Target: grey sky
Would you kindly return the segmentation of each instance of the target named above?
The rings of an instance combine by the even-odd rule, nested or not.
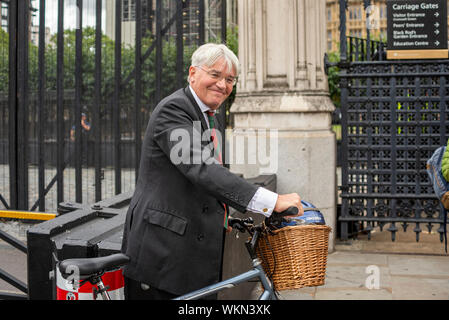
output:
[[[76,0],[64,0],[64,29],[74,29],[77,25],[77,13]],[[50,33],[53,34],[57,32],[57,22],[58,0],[46,0],[46,15],[45,17],[46,21],[45,25],[50,28]],[[83,26],[95,26],[96,17],[95,16],[96,7],[95,0],[83,0]],[[102,25],[103,33],[105,28],[105,1],[115,1],[113,0],[103,0]],[[39,25],[39,12],[36,12],[33,22],[34,25]],[[33,0],[33,7],[39,9],[39,0]]]

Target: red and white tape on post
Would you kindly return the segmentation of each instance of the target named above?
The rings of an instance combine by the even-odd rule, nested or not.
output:
[[[94,300],[93,288],[98,289],[97,287],[86,281],[81,287],[76,288],[70,281],[63,278],[58,268],[56,268],[56,300]],[[124,300],[124,280],[122,272],[122,268],[107,272],[106,271],[102,277],[104,285],[109,287],[108,292],[112,300]],[[101,295],[98,295],[97,299],[101,299]]]

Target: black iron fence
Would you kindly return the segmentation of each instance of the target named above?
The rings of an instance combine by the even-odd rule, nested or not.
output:
[[[381,61],[386,60],[386,43],[384,42],[357,37],[352,36],[348,36],[347,39],[348,51],[347,56],[347,60],[352,62],[363,61]]]
[[[449,60],[420,60],[410,61],[386,60],[385,44],[377,41],[359,39],[346,36],[346,17],[347,1],[340,0],[340,62],[336,64],[340,67],[341,113],[342,140],[341,147],[342,183],[341,188],[341,213],[338,219],[340,226],[342,239],[348,239],[350,226],[356,225],[354,232],[366,231],[369,237],[374,228],[390,230],[393,242],[401,226],[404,231],[412,224],[418,242],[423,224],[430,232],[435,225],[443,241],[443,218],[446,213],[440,205],[434,193],[426,172],[426,161],[439,146],[446,145],[449,135]],[[365,7],[369,5],[371,1],[364,1]]]
[[[426,162],[436,148],[446,144],[449,134],[448,103],[449,85],[446,80],[449,75],[449,63],[445,61],[403,62],[377,62],[351,63],[345,74],[341,74],[342,110],[342,214],[339,220],[342,224],[342,237],[348,236],[344,231],[349,221],[363,221],[365,231],[371,231],[375,225],[383,226],[390,223],[388,230],[392,232],[393,240],[397,229],[396,224],[402,224],[406,228],[410,223],[415,225],[417,240],[421,231],[420,223],[427,224],[430,229],[433,224],[440,224],[438,231],[442,234],[443,215],[426,173]]]
[[[186,85],[187,73],[191,54],[197,46],[207,41],[222,42],[226,39],[226,1],[208,0],[15,0],[1,0],[0,59],[0,208],[12,208],[24,210],[55,211],[58,203],[68,200],[84,203],[92,203],[133,189],[137,174],[142,138],[152,109],[162,97]]]

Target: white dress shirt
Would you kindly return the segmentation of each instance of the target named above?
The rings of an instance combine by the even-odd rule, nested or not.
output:
[[[259,187],[253,197],[248,204],[247,209],[249,211],[262,214],[269,218],[274,208],[278,198],[278,194],[271,191],[263,187]],[[211,111],[215,113],[215,110],[212,110],[201,101],[196,94],[193,89],[189,85],[189,88],[195,100],[199,106],[206,121],[208,128],[209,126],[209,122],[205,111]]]

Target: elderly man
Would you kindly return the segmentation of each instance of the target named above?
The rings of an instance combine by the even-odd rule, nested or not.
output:
[[[125,281],[125,294],[128,299],[169,299],[219,281],[222,261],[223,233],[227,226],[229,205],[243,212],[247,210],[269,216],[274,210],[280,212],[292,206],[299,207],[299,216],[303,213],[299,195],[295,193],[280,195],[252,184],[232,173],[222,165],[220,142],[217,133],[224,130],[215,119],[214,113],[230,94],[237,79],[239,61],[236,56],[224,44],[205,44],[194,51],[189,72],[189,86],[173,93],[158,104],[150,118],[143,143],[139,175],[134,195],[130,203],[125,224],[122,249],[132,260],[124,269]]]

